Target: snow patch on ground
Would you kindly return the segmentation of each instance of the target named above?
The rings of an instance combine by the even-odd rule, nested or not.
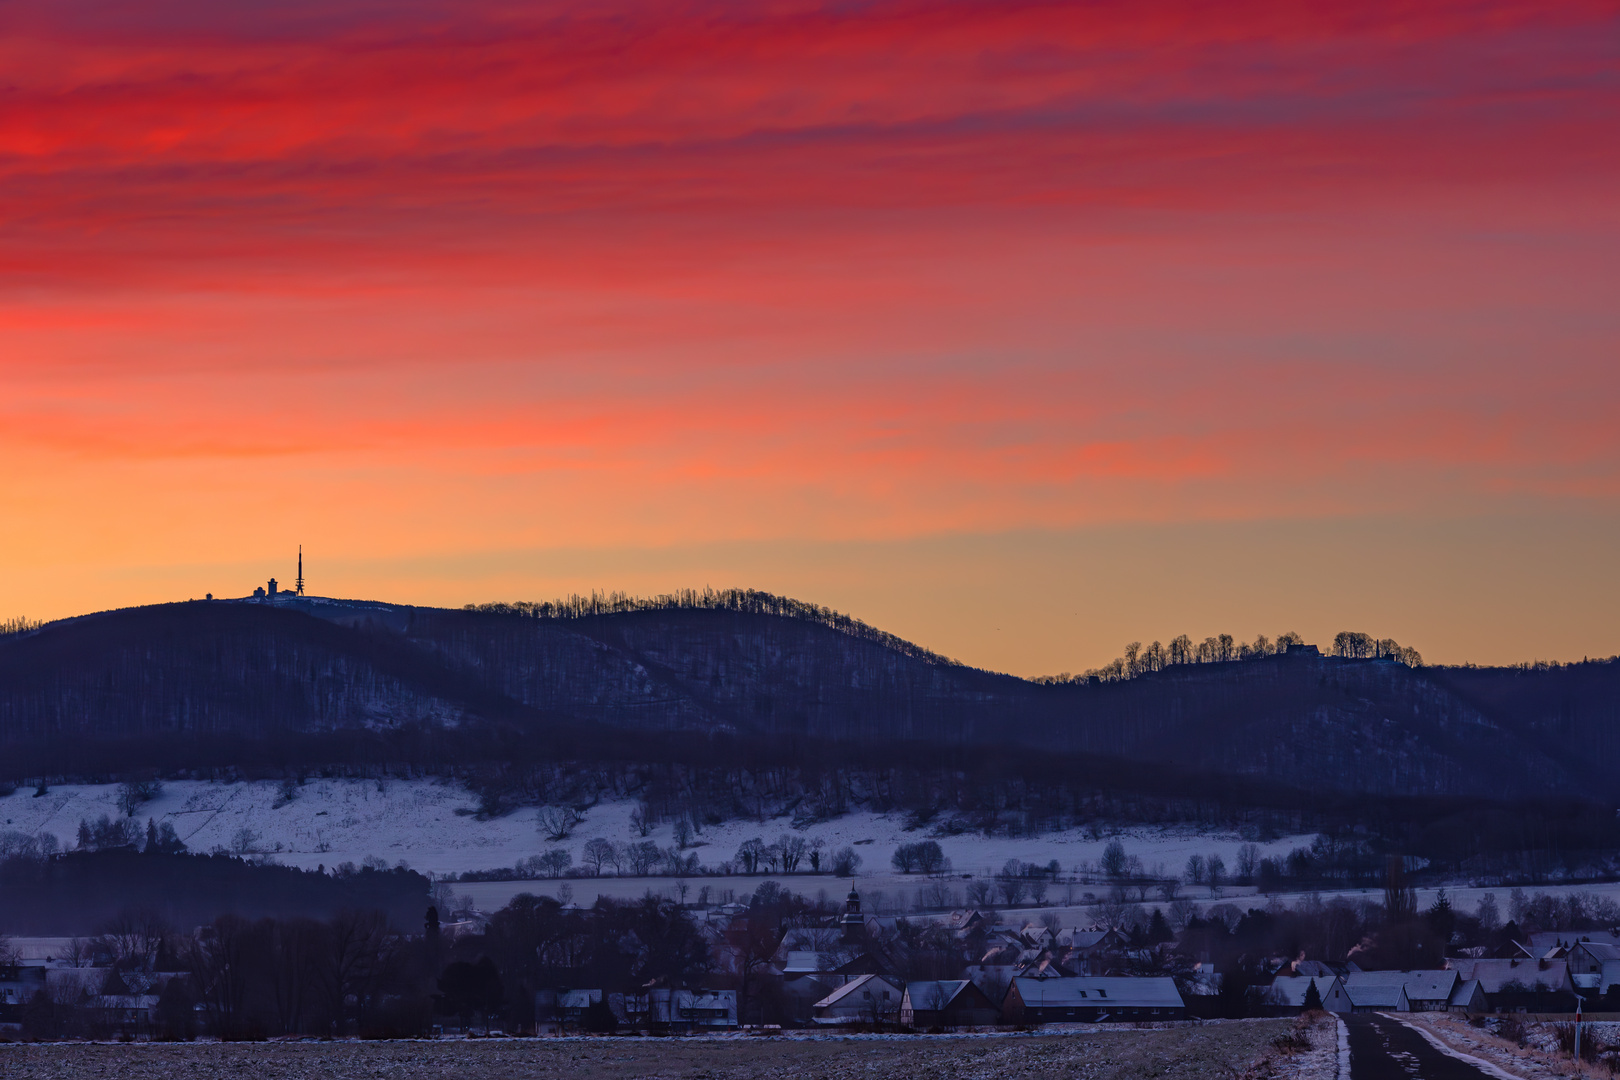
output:
[[[1303,1018],[1297,1021],[1296,1031],[1303,1031],[1312,1043],[1309,1050],[1292,1053],[1283,1053],[1274,1050],[1267,1055],[1274,1075],[1280,1080],[1342,1080],[1348,1080],[1347,1070],[1341,1074],[1339,1022],[1332,1014],[1323,1013],[1314,1017],[1308,1022]],[[1251,1073],[1264,1074],[1263,1070],[1251,1069]]]
[[[286,801],[279,782],[167,781],[158,797],[135,810],[134,819],[143,828],[148,818],[171,823],[192,851],[249,849],[272,854],[287,864],[311,866],[376,857],[436,874],[507,867],[554,846],[570,849],[577,865],[583,844],[598,836],[620,844],[648,839],[666,848],[675,844],[671,822],[662,823],[643,838],[631,823],[634,800],[603,802],[586,811],[584,820],[567,840],[553,845],[539,834],[536,808],[521,809],[491,820],[476,819],[477,798],[461,786],[433,780],[310,779]],[[1235,834],[1199,832],[1189,828],[1138,827],[1097,839],[1079,829],[1015,838],[968,835],[938,838],[956,873],[991,874],[1011,858],[1044,865],[1056,859],[1066,875],[1080,862],[1097,862],[1109,840],[1116,838],[1148,868],[1178,874],[1190,855],[1221,855],[1230,873],[1243,840]],[[0,800],[0,830],[54,835],[64,849],[74,847],[79,821],[118,816],[116,785],[61,785],[36,798],[28,787]],[[861,876],[888,875],[896,846],[929,837],[928,830],[905,831],[906,816],[860,811],[806,828],[797,835],[823,841],[829,853],[849,845],[862,857]],[[745,840],[758,836],[768,844],[793,830],[787,818],[733,821],[704,827],[692,849],[705,866],[730,861]],[[1266,855],[1281,855],[1311,839],[1301,835],[1258,845]]]
[[[309,779],[287,800],[278,781],[239,782],[169,781],[157,798],[139,807],[133,817],[143,832],[148,818],[171,823],[192,851],[249,849],[307,869],[375,858],[437,875],[510,867],[553,846],[569,849],[577,866],[585,843],[597,836],[620,844],[648,839],[667,849],[675,844],[671,822],[661,823],[643,839],[631,823],[635,800],[606,801],[587,810],[583,821],[566,841],[552,845],[540,835],[535,808],[521,809],[488,821],[476,818],[477,798],[465,788],[449,781],[388,779]],[[1114,838],[1150,872],[1181,873],[1189,856],[1219,854],[1232,874],[1243,838],[1230,832],[1202,832],[1187,826],[1110,828],[1099,839],[1083,828],[1014,838],[973,834],[937,837],[957,876],[951,884],[959,902],[965,901],[963,874],[980,878],[996,873],[1009,858],[1044,865],[1055,859],[1066,877],[1081,863],[1095,864]],[[896,846],[930,837],[929,829],[906,831],[906,815],[860,811],[798,831],[807,840],[821,839],[828,854],[848,845],[861,856],[860,890],[887,891],[888,910],[907,907],[925,880],[893,872],[890,861]],[[54,836],[64,850],[74,847],[79,821],[118,816],[116,785],[59,785],[38,798],[28,786],[0,799],[0,830]],[[768,844],[793,831],[788,818],[733,821],[705,827],[694,839],[693,853],[708,868],[728,862],[745,840],[758,836]],[[632,897],[673,887],[669,879],[608,878],[576,879],[568,885],[577,903],[589,904],[596,895]],[[559,881],[465,883],[456,887],[486,909],[498,908],[520,890],[556,895]],[[1050,887],[1046,903],[1075,910],[1106,894],[1106,886],[1064,882]],[[797,892],[840,896],[849,882],[802,873],[779,877]],[[1447,891],[1458,910],[1471,910],[1488,890],[1504,905],[1510,888],[1452,887]],[[1205,906],[1218,902],[1255,903],[1252,888],[1226,887],[1219,898],[1190,885],[1183,892]],[[763,878],[694,877],[690,885],[744,895]],[[1258,844],[1264,856],[1281,856],[1313,839],[1305,834]],[[1584,890],[1620,897],[1620,884],[1536,887],[1551,893]],[[1378,889],[1318,893],[1323,899],[1382,900]],[[1434,889],[1419,890],[1419,905],[1432,904]]]
[[[1572,1076],[1589,1076],[1612,1075],[1606,1067],[1582,1063],[1578,1067],[1569,1056],[1532,1045],[1521,1047],[1451,1016],[1433,1013],[1423,1013],[1398,1017],[1402,1022],[1419,1030],[1432,1043],[1444,1042],[1448,1053],[1474,1064],[1500,1080],[1560,1080]],[[1549,1024],[1530,1022],[1532,1039]],[[1607,1026],[1587,1023],[1583,1029]]]
[[[1409,1022],[1398,1017],[1393,1017],[1406,1026],[1414,1030],[1436,1049],[1448,1056],[1471,1065],[1496,1080],[1524,1080],[1523,1075],[1508,1072],[1492,1062],[1458,1049],[1448,1041],[1443,1039],[1423,1024]]]

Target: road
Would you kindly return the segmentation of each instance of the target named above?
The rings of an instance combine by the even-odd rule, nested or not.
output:
[[[1358,1014],[1340,1017],[1347,1023],[1351,1061],[1350,1080],[1494,1080],[1498,1079],[1475,1066],[1442,1053],[1415,1031],[1397,1021],[1378,1015]]]

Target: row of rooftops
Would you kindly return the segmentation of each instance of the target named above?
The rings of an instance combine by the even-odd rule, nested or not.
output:
[[[869,973],[845,983],[814,1004],[817,1023],[830,1024],[881,1017],[885,1012],[904,1023],[914,1023],[925,1017],[943,1018],[954,1013],[960,1022],[994,1024],[1004,1011],[1034,1012],[1036,1018],[1049,1019],[1054,1012],[1073,1011],[1098,1016],[1123,1013],[1139,1016],[1147,1014],[1170,1018],[1180,1015],[1186,1006],[1173,978],[1166,976],[1124,977],[1071,977],[1052,979],[1015,978],[1008,984],[1002,1001],[993,1001],[971,980],[920,980],[903,984]]]
[[[1319,998],[1330,1011],[1372,1010],[1413,1011],[1479,1011],[1508,999],[1565,997],[1571,1005],[1576,992],[1601,995],[1620,983],[1620,958],[1605,961],[1601,970],[1590,975],[1573,974],[1569,959],[1539,960],[1512,958],[1452,959],[1446,968],[1402,971],[1350,971],[1339,974],[1281,975],[1272,981],[1268,994],[1273,1004],[1301,1008],[1309,986],[1315,984]],[[1342,1008],[1335,1008],[1333,1001],[1342,994]]]

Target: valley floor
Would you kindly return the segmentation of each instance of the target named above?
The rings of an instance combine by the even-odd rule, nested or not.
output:
[[[935,1080],[1135,1080],[1148,1077],[1289,1076],[1304,1080],[1333,1080],[1332,1056],[1293,1055],[1279,1061],[1271,1042],[1294,1026],[1294,1020],[1272,1020],[1059,1034],[974,1036],[731,1037],[702,1039],[610,1038],[420,1042],[314,1042],[154,1044],[52,1044],[0,1046],[0,1075],[9,1080],[86,1080],[116,1075],[124,1080],[208,1080],[220,1076],[251,1075],[257,1080],[338,1080],[382,1076],[395,1080],[644,1080],[667,1077],[703,1077],[707,1080],[854,1080],[868,1078]]]

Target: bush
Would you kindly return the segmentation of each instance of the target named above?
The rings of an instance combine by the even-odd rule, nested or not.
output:
[[[1521,1047],[1526,1046],[1528,1033],[1525,1023],[1512,1014],[1504,1014],[1497,1025],[1496,1034],[1500,1038],[1514,1043]]]
[[[832,870],[835,875],[841,877],[851,877],[858,870],[862,862],[861,856],[850,847],[846,846],[834,854],[832,862]]]
[[[899,845],[892,858],[893,866],[902,873],[909,874],[915,870],[930,875],[937,874],[948,868],[949,863],[937,841],[929,840]]]
[[[1278,1050],[1284,1053],[1298,1053],[1310,1050],[1312,1045],[1308,1032],[1301,1030],[1296,1030],[1279,1036],[1273,1040],[1272,1045]]]
[[[1606,1048],[1594,1034],[1589,1024],[1582,1024],[1584,1029],[1581,1033],[1581,1059],[1588,1062],[1596,1063],[1599,1057]],[[1553,1023],[1551,1027],[1559,1050],[1564,1054],[1573,1056],[1576,1030],[1574,1023]]]
[[[617,1029],[618,1021],[604,997],[591,1003],[584,1012],[581,1019],[581,1026],[587,1032],[595,1034],[611,1034]]]

